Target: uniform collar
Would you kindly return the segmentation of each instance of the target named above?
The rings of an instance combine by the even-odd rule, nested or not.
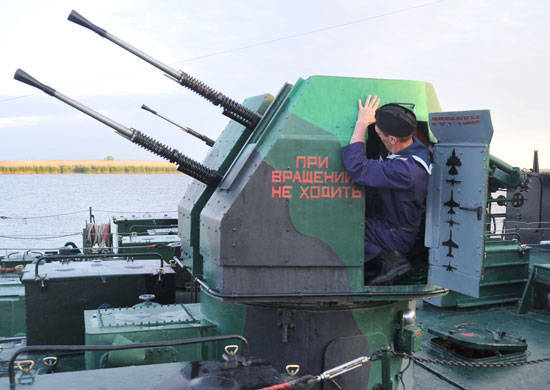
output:
[[[386,158],[390,159],[401,158],[405,157],[410,156],[416,161],[431,175],[431,167],[430,154],[428,148],[423,144],[415,137],[413,135],[413,143],[406,148],[394,154],[389,154]]]

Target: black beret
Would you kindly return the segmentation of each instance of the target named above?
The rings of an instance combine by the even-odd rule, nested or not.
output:
[[[380,130],[389,135],[400,137],[405,137],[411,135],[415,129],[417,124],[415,115],[412,111],[396,103],[389,103],[378,108],[375,113],[376,123]]]

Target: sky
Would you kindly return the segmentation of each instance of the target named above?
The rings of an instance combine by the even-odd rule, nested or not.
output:
[[[283,84],[314,75],[324,75],[428,81],[433,84],[443,111],[490,109],[494,131],[490,152],[512,165],[527,168],[532,166],[533,150],[538,149],[541,168],[550,168],[550,135],[547,124],[550,58],[550,2],[545,0],[510,1],[428,0],[377,1],[281,0],[270,2],[252,0],[148,1],[0,0],[0,160],[55,159],[101,159],[110,155],[119,160],[136,159],[156,159],[153,155],[115,134],[113,130],[49,96],[12,78],[15,70],[20,67],[45,84],[128,127],[136,128],[200,161],[209,149],[206,145],[140,108],[143,103],[183,125],[188,126],[215,139],[228,122],[218,108],[167,78],[160,71],[91,31],[66,20],[72,8],[104,29],[171,67],[185,71],[237,101],[265,93],[276,94]]]

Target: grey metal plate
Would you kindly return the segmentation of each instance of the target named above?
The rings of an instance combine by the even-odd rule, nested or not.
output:
[[[178,235],[172,234],[167,234],[165,235],[161,235],[131,236],[127,236],[123,237],[121,241],[123,245],[130,244],[144,244],[157,243],[174,242],[178,242],[180,239]]]
[[[3,298],[16,296],[23,297],[25,293],[23,284],[20,282],[18,278],[0,278],[0,302]]]
[[[185,324],[197,321],[185,307],[182,303],[172,305],[153,305],[148,307],[140,306],[136,306],[128,308],[100,309],[95,311],[86,311],[85,316],[90,316],[97,319],[95,326],[99,328],[137,326],[141,326],[145,325],[154,326]]]
[[[434,150],[434,160],[427,201],[425,245],[430,248],[430,270],[429,279],[430,283],[443,286],[452,290],[475,297],[479,297],[479,283],[482,270],[484,242],[485,207],[487,196],[487,177],[488,147],[493,131],[488,110],[452,112],[430,114],[430,123],[432,131],[439,141]]]
[[[92,370],[60,373],[45,375],[36,375],[33,386],[17,386],[18,389],[23,388],[31,390],[66,390],[89,389],[120,390],[151,389],[168,378],[178,374],[188,364],[184,362],[174,363],[124,367],[118,368],[102,369],[99,374],[97,370]],[[0,378],[0,388],[9,389],[8,378]]]
[[[174,228],[167,228],[149,229],[147,230],[147,234],[152,235],[160,235],[177,234],[178,232],[178,228],[176,227]]]
[[[113,223],[117,224],[123,222],[129,221],[134,222],[147,222],[151,223],[152,221],[167,220],[175,219],[175,216],[170,216],[166,214],[162,215],[157,214],[153,215],[151,214],[139,214],[141,215],[121,216],[117,217],[113,217]]]
[[[153,275],[157,274],[160,267],[160,260],[141,260],[133,262],[128,262],[124,260],[97,261],[61,263],[59,262],[53,262],[40,265],[38,269],[39,274],[47,273],[47,280],[59,279],[80,278],[125,275],[142,275],[149,274]],[[22,279],[23,283],[33,281],[35,281],[35,264],[26,266],[24,275]],[[169,267],[164,267],[164,274],[172,274],[175,272]]]

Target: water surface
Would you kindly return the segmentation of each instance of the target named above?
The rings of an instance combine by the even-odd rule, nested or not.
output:
[[[45,175],[35,174],[33,175],[0,175],[0,255],[4,255],[8,251],[27,248],[56,248],[68,241],[73,241],[81,247],[82,241],[81,234],[89,215],[88,208],[92,207],[97,223],[107,223],[110,217],[131,214],[154,213],[151,215],[162,215],[177,216],[177,206],[184,192],[189,179],[181,174],[107,174],[69,174]]]

